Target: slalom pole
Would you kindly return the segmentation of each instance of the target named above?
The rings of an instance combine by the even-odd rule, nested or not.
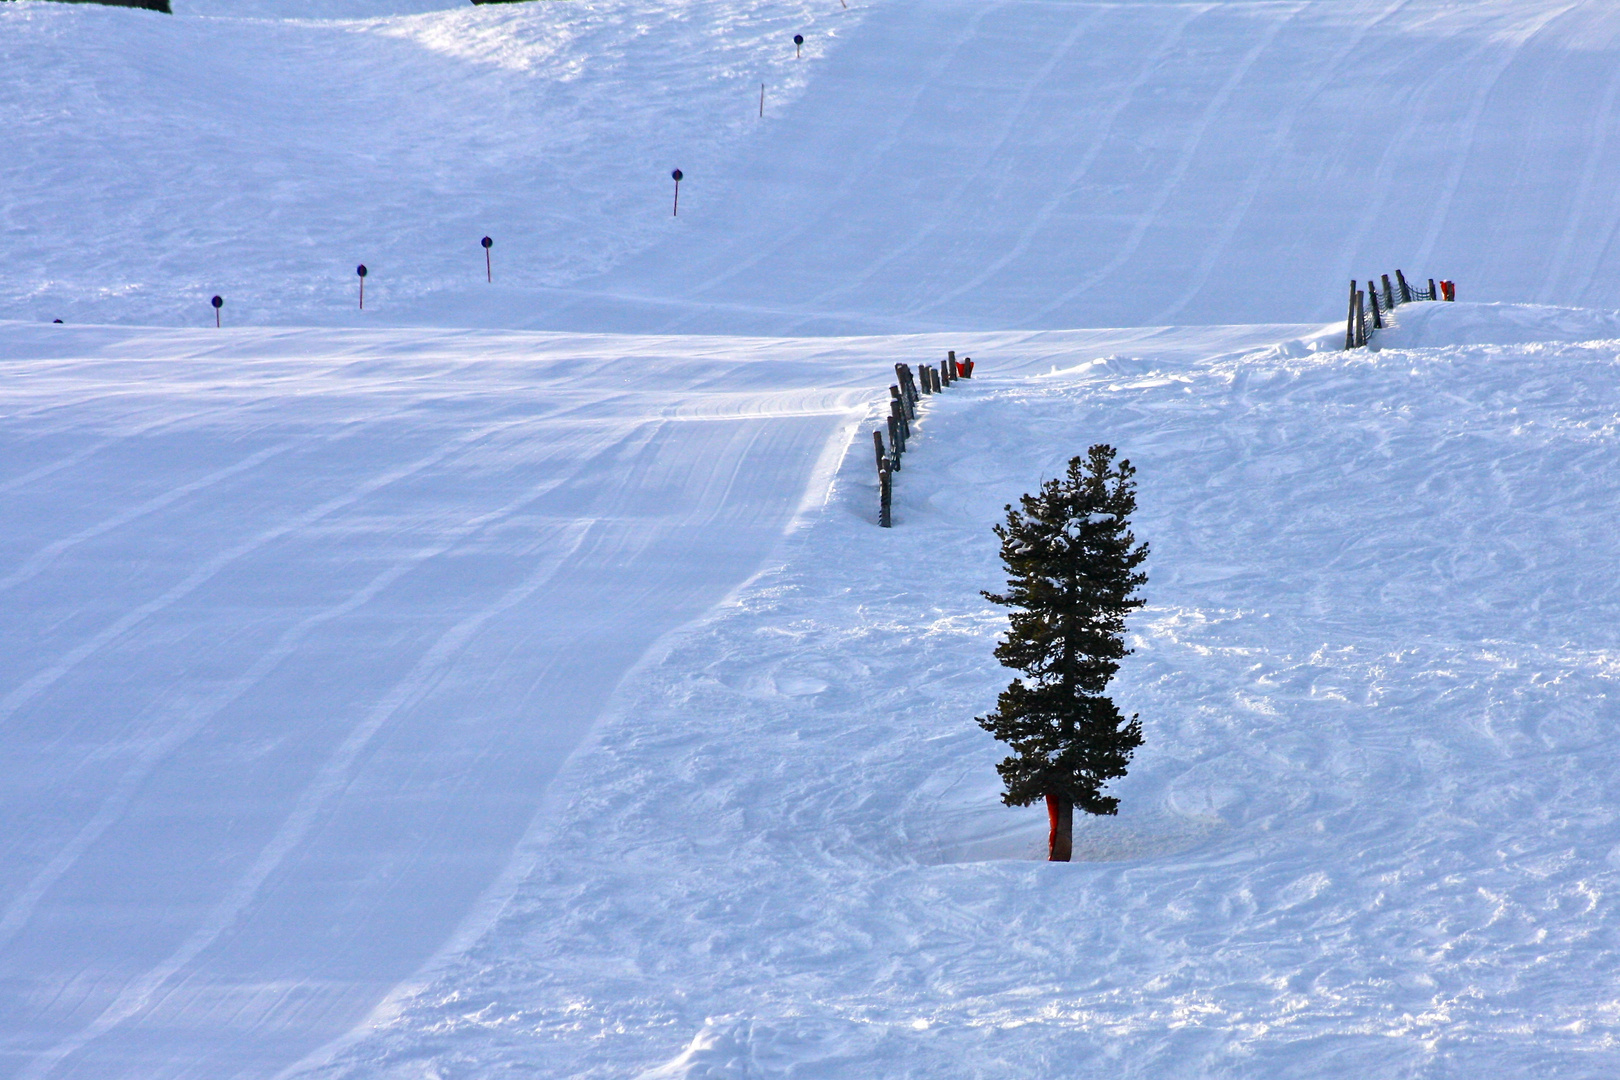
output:
[[[759,108],[759,115],[761,119],[763,116],[763,107],[765,95],[765,84],[761,82]]]
[[[221,324],[220,319],[220,310],[224,301],[220,295],[214,295],[210,302],[216,313],[216,328],[219,328]]]
[[[487,281],[492,282],[492,271],[490,259],[490,249],[492,245],[492,239],[488,236],[484,236],[480,242],[486,253],[486,273]]]
[[[684,174],[679,168],[672,170],[671,176],[675,183],[674,196],[674,200],[672,212],[672,216],[678,216],[678,208],[679,186]]]
[[[368,272],[367,267],[363,264],[359,264],[356,271],[359,278],[359,307],[363,311],[364,303],[364,283]]]

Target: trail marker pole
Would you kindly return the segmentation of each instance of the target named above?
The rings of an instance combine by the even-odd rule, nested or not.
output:
[[[793,39],[796,47],[796,59],[802,58],[802,46],[804,42],[804,37],[800,34],[795,34]]]
[[[222,296],[214,295],[210,302],[216,313],[216,328],[220,327],[220,310],[223,304]]]
[[[364,303],[364,283],[368,272],[367,267],[363,264],[359,264],[356,271],[359,278],[359,307],[363,311]]]
[[[760,87],[759,114],[761,119],[763,116],[763,107],[765,95],[765,85],[763,82]]]
[[[678,207],[679,187],[680,183],[683,178],[683,172],[678,168],[672,171],[671,176],[675,183],[674,200],[672,216],[678,216]]]
[[[492,282],[492,268],[490,258],[490,250],[492,246],[492,239],[488,236],[484,236],[480,242],[485,251],[486,255],[486,273],[487,281]]]

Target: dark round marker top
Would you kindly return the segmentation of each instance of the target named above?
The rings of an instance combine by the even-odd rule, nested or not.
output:
[[[211,298],[211,305],[217,309],[221,308],[223,303],[222,296],[216,295]]]
[[[683,171],[677,168],[672,171],[671,175],[673,180],[677,182],[681,181],[683,178]]]
[[[364,264],[360,264],[357,268],[356,272],[359,277],[364,278],[368,272],[367,268]]]
[[[481,241],[481,245],[486,249],[492,248],[492,239],[488,236],[484,236]]]
[[[793,39],[796,46],[802,46],[805,39],[801,34],[795,34]]]

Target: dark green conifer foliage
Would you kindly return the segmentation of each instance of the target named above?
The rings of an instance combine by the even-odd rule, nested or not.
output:
[[[1104,690],[1129,651],[1122,640],[1127,614],[1145,603],[1136,593],[1148,576],[1138,568],[1148,556],[1148,544],[1136,542],[1128,521],[1136,509],[1134,468],[1105,443],[1070,461],[1065,476],[1044,483],[1037,494],[1022,496],[1020,510],[1008,505],[1005,523],[995,526],[1009,580],[1005,594],[983,593],[992,602],[1010,607],[1010,630],[994,654],[1003,665],[1024,672],[1000,694],[996,710],[977,722],[1014,751],[997,768],[1007,787],[1002,801],[1013,807],[1048,799],[1053,821],[1053,858],[1067,861],[1070,806],[1095,814],[1116,814],[1118,799],[1102,793],[1107,781],[1124,776],[1133,751],[1142,743],[1141,726],[1135,714],[1127,722]]]

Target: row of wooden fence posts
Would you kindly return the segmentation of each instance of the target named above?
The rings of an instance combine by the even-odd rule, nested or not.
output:
[[[901,460],[911,434],[911,421],[916,419],[918,406],[923,395],[938,393],[960,378],[971,378],[974,364],[969,356],[959,360],[953,349],[937,367],[919,364],[914,377],[910,366],[899,362],[894,367],[897,381],[890,386],[890,410],[887,419],[888,445],[886,450],[882,430],[872,431],[880,489],[879,525],[891,528],[893,474],[901,470]]]
[[[1429,278],[1427,290],[1412,288],[1401,270],[1396,269],[1397,284],[1393,284],[1387,274],[1381,275],[1383,297],[1381,304],[1378,283],[1368,279],[1366,291],[1362,291],[1357,280],[1351,280],[1345,346],[1347,350],[1367,345],[1373,331],[1384,328],[1386,323],[1383,315],[1402,304],[1416,301],[1455,300],[1455,283],[1446,279],[1439,283]],[[1372,327],[1367,326],[1368,300],[1370,304]]]

